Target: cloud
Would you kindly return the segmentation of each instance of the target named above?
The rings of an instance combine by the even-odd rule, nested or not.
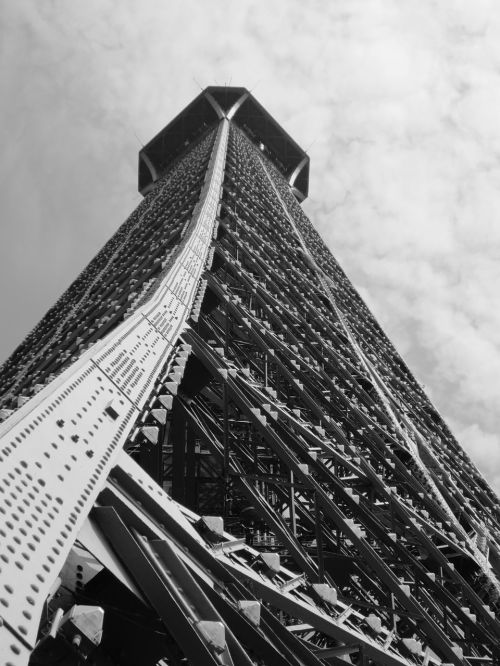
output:
[[[500,467],[498,452],[500,373],[498,286],[500,282],[500,190],[500,21],[492,1],[455,2],[452,7],[432,0],[382,1],[339,0],[335,2],[276,0],[272,3],[180,0],[121,1],[95,0],[79,3],[18,0],[2,12],[0,106],[2,239],[0,257],[2,323],[0,357],[5,357],[138,203],[136,167],[138,149],[197,94],[199,85],[230,83],[254,88],[254,94],[311,155],[311,189],[305,209],[418,377],[424,383],[489,480],[499,489]]]

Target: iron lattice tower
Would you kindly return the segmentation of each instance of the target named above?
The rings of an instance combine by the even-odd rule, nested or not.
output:
[[[0,660],[1,664],[196,665],[248,665],[384,664],[388,666],[499,663],[499,502],[435,410],[302,211],[308,187],[309,158],[244,88],[208,87],[139,153],[139,187],[145,199],[2,367],[0,386]]]

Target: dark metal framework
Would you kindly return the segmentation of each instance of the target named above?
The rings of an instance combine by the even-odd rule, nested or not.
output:
[[[499,501],[449,431],[298,205],[307,192],[307,163],[301,150],[243,88],[208,88],[140,153],[140,188],[149,192],[141,205],[2,368],[2,415],[8,425],[37,392],[48,387],[86,350],[91,349],[161,289],[162,281],[175,270],[204,200],[206,181],[214,178],[214,155],[225,162],[209,254],[187,318],[163,367],[123,431],[123,449],[101,481],[72,542],[61,554],[65,563],[45,603],[35,642],[4,618],[4,636],[13,641],[11,663],[73,664],[84,658],[96,664],[292,664],[452,664],[498,663],[500,658]],[[68,610],[92,607],[93,621],[103,612],[105,622],[91,637]],[[111,422],[120,416],[116,400],[103,410]]]

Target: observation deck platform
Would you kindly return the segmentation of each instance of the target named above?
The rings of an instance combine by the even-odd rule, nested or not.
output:
[[[239,126],[273,163],[288,181],[299,201],[303,201],[308,195],[309,171],[309,157],[253,96],[247,89],[242,87],[210,86],[204,90],[139,152],[139,177],[138,190],[144,195],[150,191],[154,183],[175,159],[179,157],[196,138],[225,116]]]

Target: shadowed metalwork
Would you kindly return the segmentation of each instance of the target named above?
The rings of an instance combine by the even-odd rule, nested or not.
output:
[[[309,157],[244,88],[212,87],[205,90],[139,153],[139,185],[144,201],[2,367],[0,424],[0,654],[5,664],[205,664],[436,664],[499,663],[499,502],[464,453],[303,212],[300,203],[308,194]]]

